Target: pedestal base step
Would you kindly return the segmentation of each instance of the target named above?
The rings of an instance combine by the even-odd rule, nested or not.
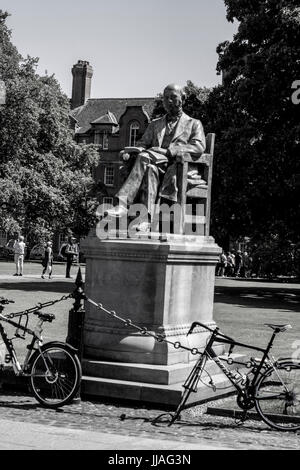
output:
[[[181,364],[174,366],[161,366],[121,363],[112,363],[101,361],[83,360],[83,374],[81,392],[84,395],[95,396],[112,399],[129,400],[172,408],[176,408],[180,401],[184,390],[183,385],[194,364]],[[198,384],[197,392],[192,392],[187,403],[189,405],[215,399],[229,394],[234,390],[231,384],[225,375],[219,370],[214,362],[210,361],[205,368],[209,375],[204,372]],[[215,386],[216,390],[209,384],[211,377]],[[239,360],[243,356],[238,356]]]
[[[81,394],[85,396],[101,397],[105,398],[125,400],[129,400],[142,403],[163,406],[167,408],[174,409],[178,406],[184,391],[182,384],[165,385],[149,384],[138,382],[134,382],[93,377],[83,376],[81,390]],[[218,389],[214,392],[212,388],[200,383],[196,392],[192,392],[188,400],[187,405],[199,403],[208,400],[212,400],[227,395],[233,391],[233,388],[226,379],[226,377],[220,375],[219,377],[214,377],[214,382]]]
[[[83,375],[87,376],[126,381],[141,382],[145,383],[167,385],[180,383],[184,383],[195,362],[177,364],[173,365],[160,365],[119,362],[104,361],[89,359],[83,359],[82,363]],[[221,372],[220,370],[214,361],[208,361],[205,366],[205,370],[212,376]],[[236,361],[243,359],[243,356],[236,354],[230,356]],[[226,366],[230,369],[232,366]],[[236,364],[234,368],[238,368]]]

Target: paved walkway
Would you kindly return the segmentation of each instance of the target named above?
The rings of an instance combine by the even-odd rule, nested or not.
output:
[[[262,422],[249,421],[239,426],[234,420],[206,414],[207,405],[198,406],[184,411],[181,419],[169,427],[162,423],[156,424],[152,421],[163,412],[148,407],[83,400],[79,403],[66,406],[57,411],[41,407],[30,395],[18,394],[2,390],[0,396],[0,448],[8,448],[21,449],[26,447],[37,449],[91,449],[128,450],[133,449],[140,450],[175,449],[179,450],[212,449],[229,449],[268,450],[272,449],[291,450],[299,449],[300,433],[274,431]],[[224,406],[226,400],[219,400],[214,404],[210,403],[209,406]]]
[[[0,450],[103,450],[134,450],[174,450],[216,450],[216,445],[210,445],[203,440],[197,444],[187,443],[172,439],[157,440],[150,437],[139,437],[138,442],[130,434],[126,436],[114,433],[76,429],[62,428],[55,426],[49,426],[42,424],[15,422],[1,419],[0,426]],[[226,450],[230,449],[218,444],[218,450]]]

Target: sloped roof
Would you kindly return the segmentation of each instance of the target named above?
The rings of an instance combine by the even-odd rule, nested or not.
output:
[[[89,126],[83,126],[79,128],[78,127],[75,129],[75,133],[78,134],[85,134],[91,129],[91,125],[87,125]]]
[[[116,119],[115,115],[108,110],[106,114],[93,121],[91,124],[103,124],[118,125],[117,119]]]
[[[78,122],[78,126],[81,128],[89,128],[91,123],[106,115],[109,110],[115,117],[118,123],[127,106],[143,106],[144,109],[151,118],[155,103],[155,98],[101,98],[99,99],[90,99],[83,105],[72,110],[71,114]]]

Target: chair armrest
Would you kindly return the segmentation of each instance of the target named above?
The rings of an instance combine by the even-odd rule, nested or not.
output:
[[[185,154],[179,155],[176,158],[176,162],[182,164],[186,162],[191,163],[199,163],[204,164],[208,166],[210,165],[212,159],[212,155],[210,154],[205,153],[201,155],[196,156],[192,156],[192,155],[188,153],[183,153]]]

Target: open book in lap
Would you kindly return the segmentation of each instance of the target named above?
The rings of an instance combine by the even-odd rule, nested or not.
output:
[[[125,147],[124,150],[125,153],[138,153],[142,152],[145,154],[147,153],[149,156],[149,160],[150,160],[154,163],[158,164],[163,163],[168,163],[169,159],[165,155],[150,149],[145,149],[142,147]]]

